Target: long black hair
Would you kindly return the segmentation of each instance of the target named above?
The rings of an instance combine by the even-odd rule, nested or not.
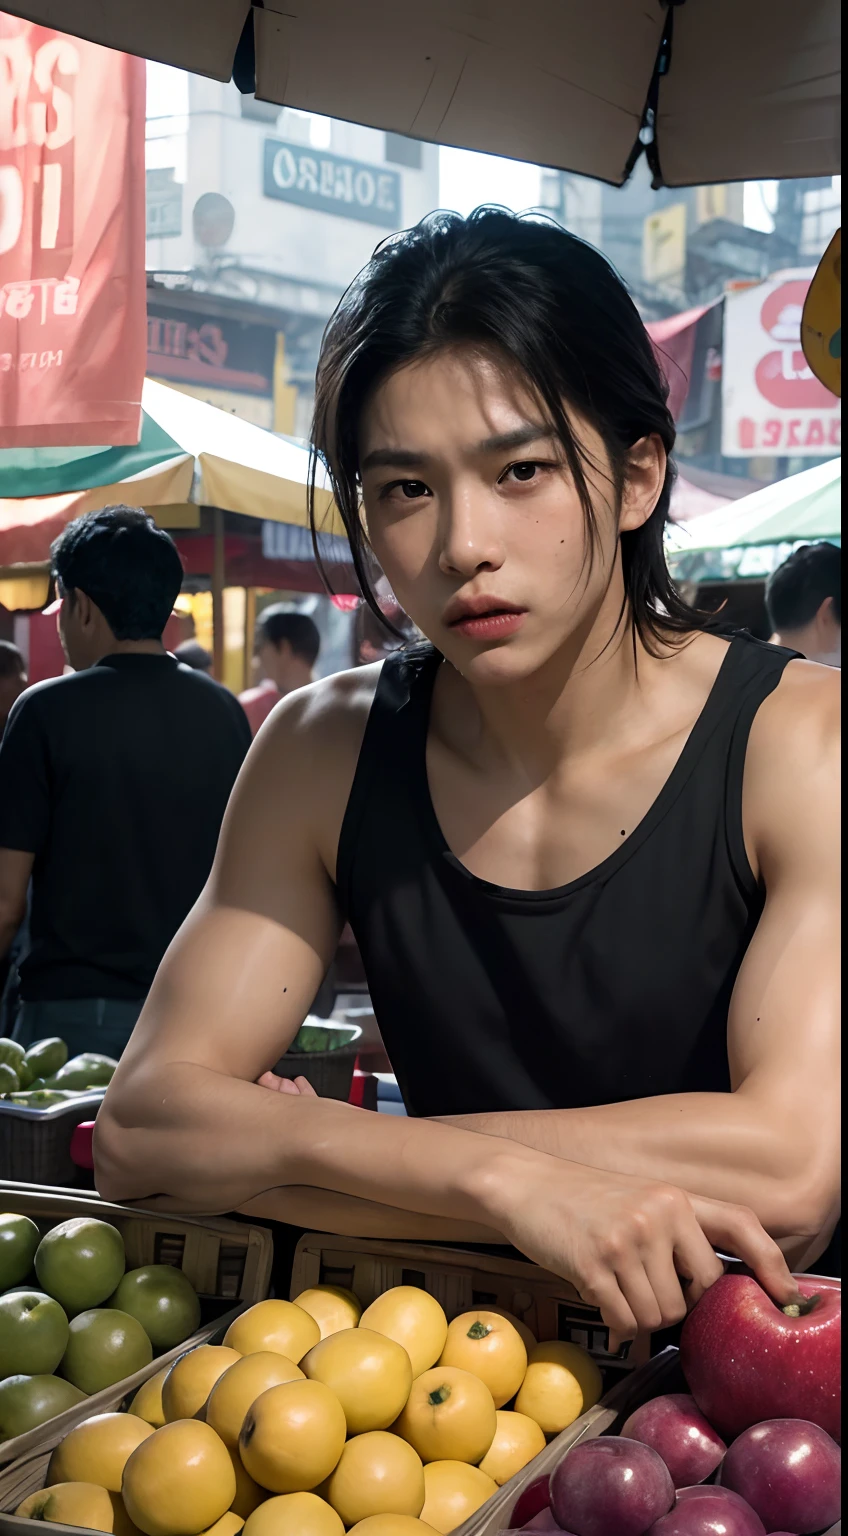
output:
[[[343,296],[325,331],[317,370],[308,509],[317,553],[316,474],[319,459],[325,464],[364,597],[376,615],[382,617],[374,591],[370,555],[361,521],[358,440],[361,411],[377,384],[395,369],[444,347],[469,344],[497,351],[519,369],[546,408],[583,507],[590,558],[598,530],[584,471],[585,454],[570,425],[567,409],[579,411],[599,433],[609,458],[617,501],[625,483],[627,450],[641,438],[656,433],[670,455],[676,432],[668,404],[668,387],[641,319],[622,281],[600,252],[548,220],[481,206],[467,218],[451,213],[433,213],[412,229],[383,243]],[[620,535],[625,596],[622,614],[648,649],[704,626],[705,616],[690,606],[674,586],[666,563],[663,540],[675,471],[670,459],[663,488],[653,513],[641,527]]]

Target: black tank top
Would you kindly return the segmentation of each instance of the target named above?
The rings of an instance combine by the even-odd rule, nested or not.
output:
[[[710,695],[667,782],[640,824],[612,854],[590,872],[554,890],[522,892],[495,885],[469,873],[446,845],[430,799],[425,752],[432,691],[441,656],[429,646],[394,654],[384,663],[367,726],[340,836],[337,878],[340,899],[362,955],[378,1025],[409,1112],[420,1116],[588,1106],[678,1092],[730,1090],[726,1034],[731,991],[765,899],[745,856],[741,787],[751,722],[794,654],[740,634],[733,637]]]

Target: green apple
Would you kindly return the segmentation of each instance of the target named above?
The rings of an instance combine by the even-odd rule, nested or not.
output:
[[[49,1037],[33,1044],[26,1052],[26,1068],[32,1079],[48,1077],[57,1072],[64,1066],[68,1058],[68,1048],[64,1041],[58,1037]]]
[[[20,1077],[20,1070],[25,1060],[26,1053],[24,1048],[18,1042],[6,1037],[0,1037],[0,1063],[8,1065],[14,1071],[16,1076]]]
[[[30,1375],[18,1374],[0,1381],[0,1442],[15,1437],[41,1425],[67,1409],[76,1405],[85,1399],[85,1394],[71,1383],[53,1375],[41,1374]]]
[[[62,1375],[88,1395],[101,1391],[150,1364],[153,1357],[152,1345],[143,1327],[134,1317],[115,1309],[91,1309],[72,1319],[68,1342],[60,1368]]]
[[[68,1318],[58,1302],[38,1291],[17,1288],[0,1297],[0,1377],[22,1374],[46,1374],[55,1370],[64,1355],[69,1336]]]
[[[4,1061],[0,1061],[0,1096],[4,1096],[16,1093],[19,1088],[19,1080],[17,1074],[11,1065]]]
[[[48,1087],[81,1090],[108,1085],[118,1065],[116,1059],[89,1051],[71,1059],[46,1079]]]
[[[173,1348],[189,1337],[199,1327],[201,1311],[199,1300],[190,1282],[181,1270],[173,1265],[160,1264],[141,1267],[126,1273],[108,1303],[108,1307],[122,1310],[137,1319],[143,1326],[155,1349],[164,1350]]]
[[[123,1240],[117,1229],[108,1223],[89,1217],[77,1217],[60,1223],[43,1237],[35,1255],[35,1270],[40,1284],[46,1292],[60,1302],[70,1316],[100,1305],[114,1292],[124,1271],[126,1262]]]
[[[32,1270],[34,1257],[41,1235],[35,1223],[25,1215],[13,1213],[0,1213],[0,1292],[19,1285],[28,1278]]]

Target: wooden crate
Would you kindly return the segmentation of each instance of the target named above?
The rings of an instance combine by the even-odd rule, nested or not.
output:
[[[62,1189],[12,1184],[0,1180],[0,1211],[26,1214],[44,1231],[73,1216],[90,1216],[110,1222],[121,1232],[126,1248],[128,1269],[155,1263],[171,1263],[182,1269],[200,1297],[204,1327],[215,1323],[222,1312],[239,1303],[249,1304],[264,1298],[269,1290],[273,1251],[272,1233],[263,1227],[216,1217],[172,1216],[136,1208],[131,1209],[101,1201],[93,1191],[80,1194]],[[76,1420],[77,1409],[70,1409],[42,1426],[0,1444],[0,1467],[28,1454],[55,1425],[62,1435]],[[103,1411],[101,1393],[86,1399],[84,1418]],[[154,1370],[183,1351],[185,1344],[155,1360]]]
[[[28,1495],[43,1487],[51,1453],[70,1430],[95,1414],[117,1411],[127,1406],[142,1383],[188,1350],[202,1344],[216,1344],[221,1342],[230,1323],[245,1308],[243,1303],[203,1329],[175,1349],[157,1358],[150,1366],[60,1415],[27,1436],[21,1436],[16,1444],[36,1436],[36,1442],[20,1454],[14,1463],[0,1470],[0,1536],[32,1536],[35,1523],[39,1523],[43,1532],[53,1532],[57,1536],[92,1536],[82,1528],[16,1517],[13,1512]]]

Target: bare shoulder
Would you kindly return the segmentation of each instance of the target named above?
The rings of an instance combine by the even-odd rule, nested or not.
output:
[[[261,818],[267,831],[296,821],[299,829],[315,845],[330,876],[334,877],[338,841],[360,751],[383,662],[332,675],[281,699],[259,732],[249,754],[233,799],[250,820]]]
[[[807,852],[820,859],[828,845],[834,852],[838,845],[837,822],[840,794],[841,703],[840,671],[805,660],[789,661],[777,687],[761,705],[752,726],[746,759],[744,790],[744,815],[746,831],[759,855],[758,862],[787,854]]]

